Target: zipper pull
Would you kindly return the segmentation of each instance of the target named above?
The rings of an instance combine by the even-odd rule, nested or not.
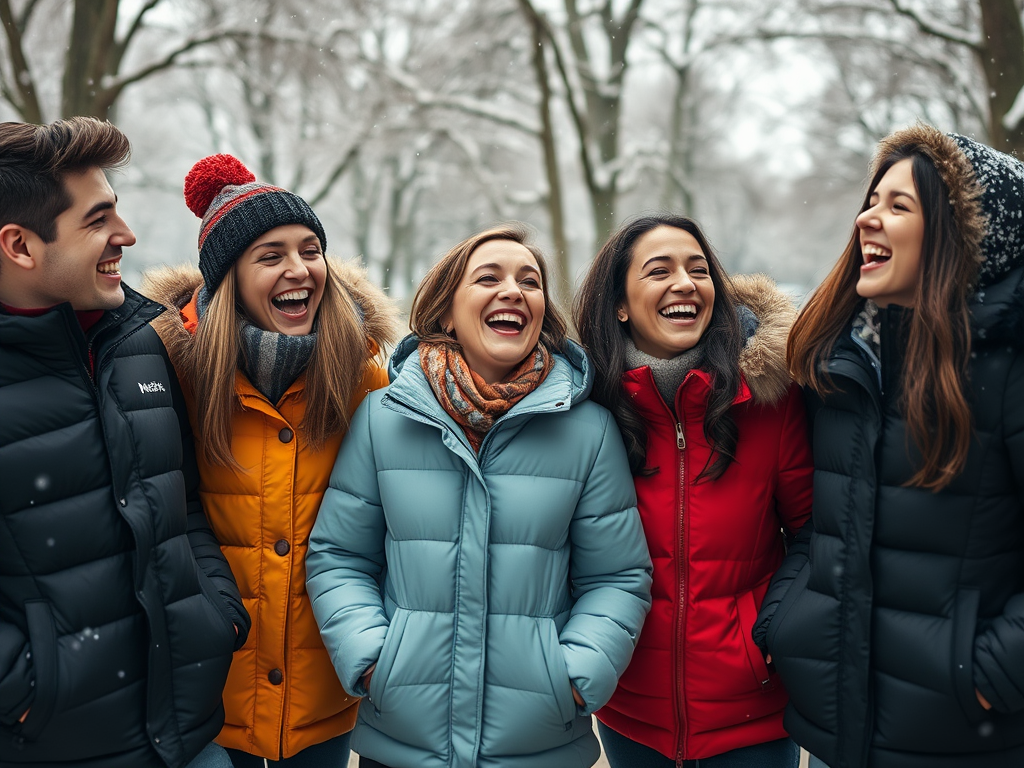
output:
[[[682,423],[678,422],[675,424],[677,448],[682,451],[685,447],[685,437],[683,431]]]

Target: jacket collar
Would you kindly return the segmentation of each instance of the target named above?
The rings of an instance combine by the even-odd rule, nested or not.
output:
[[[69,341],[74,338],[84,339],[79,322],[70,303],[62,303],[43,315],[31,317],[0,312],[0,343],[14,347],[22,347],[45,358],[48,354],[62,355],[67,350]],[[96,339],[103,338],[104,343],[117,341],[151,322],[164,311],[164,307],[146,298],[126,285],[122,285],[125,300],[118,308],[106,311],[91,330],[90,336]]]
[[[684,379],[676,393],[674,405],[665,403],[657,388],[650,368],[645,366],[624,372],[622,378],[623,386],[632,397],[634,403],[647,421],[662,416],[671,416],[673,422],[677,418],[668,410],[669,404],[677,414],[682,406],[685,412],[693,408],[699,409],[701,419],[712,384],[712,379],[709,373],[700,369],[693,369]],[[733,406],[752,400],[753,396],[745,378],[741,375],[738,391],[732,403]]]

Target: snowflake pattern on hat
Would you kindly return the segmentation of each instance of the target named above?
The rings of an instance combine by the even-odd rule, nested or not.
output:
[[[981,243],[982,260],[977,285],[979,291],[1001,279],[1011,270],[1024,263],[1024,164],[1020,160],[961,135],[950,133],[951,137],[971,164],[978,182],[984,191],[980,201],[982,210],[988,221],[986,233]]]

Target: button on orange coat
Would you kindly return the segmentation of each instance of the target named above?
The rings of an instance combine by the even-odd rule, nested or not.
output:
[[[216,740],[221,745],[276,760],[292,756],[306,748],[348,732],[355,726],[358,700],[345,694],[321,639],[305,588],[305,558],[309,536],[343,436],[335,434],[320,452],[310,451],[299,428],[305,412],[304,373],[291,385],[275,408],[240,372],[236,372],[235,391],[242,408],[232,422],[232,453],[246,472],[207,463],[199,449],[200,491],[206,513],[235,577],[253,625],[246,644],[234,654],[224,694],[225,726]],[[192,268],[165,269],[147,277],[147,294],[180,312],[165,312],[158,328],[178,372],[194,423],[195,402],[187,371],[182,364],[196,326],[195,289],[202,283],[200,273]],[[364,329],[371,340],[391,338],[392,315],[388,301],[355,267],[332,262],[331,267],[361,308]],[[370,362],[349,408],[353,412],[366,393],[388,384],[386,371]]]

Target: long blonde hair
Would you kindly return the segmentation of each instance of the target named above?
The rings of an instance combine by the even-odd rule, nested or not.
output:
[[[362,327],[354,301],[333,272],[328,264],[323,293],[315,320],[317,338],[305,375],[305,414],[299,428],[306,443],[315,451],[320,450],[330,437],[348,428],[350,403],[362,378],[365,367],[374,350]],[[241,329],[245,317],[237,297],[236,265],[232,265],[215,292],[196,332],[193,348],[197,409],[197,429],[202,438],[200,448],[210,463],[240,469],[231,451],[232,417],[238,407],[234,381],[239,366]]]

